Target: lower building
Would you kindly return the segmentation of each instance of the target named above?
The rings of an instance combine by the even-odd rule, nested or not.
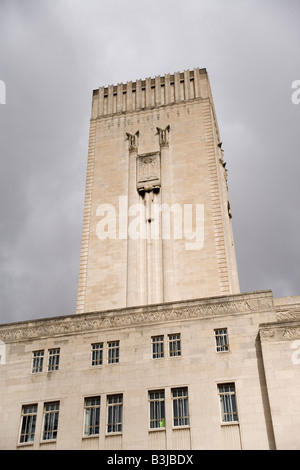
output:
[[[300,297],[274,299],[271,290],[251,293],[105,311],[1,325],[0,336],[2,343],[0,386],[0,449],[104,449],[108,450],[173,449],[299,449],[300,445],[300,325],[299,317]]]

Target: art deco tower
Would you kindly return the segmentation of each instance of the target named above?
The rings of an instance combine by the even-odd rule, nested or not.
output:
[[[206,69],[197,69],[100,88],[93,91],[82,242],[77,309],[78,313],[239,293],[239,288],[227,185],[227,175],[209,81]]]

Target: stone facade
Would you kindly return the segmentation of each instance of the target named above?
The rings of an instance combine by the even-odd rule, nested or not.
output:
[[[206,69],[188,71],[99,89],[94,91],[91,118],[84,219],[78,297],[77,313],[98,310],[238,293],[239,288],[227,187],[227,175],[208,77]],[[160,232],[164,227],[166,216],[162,215],[158,238],[149,237],[149,232],[153,230],[154,220],[150,207],[165,204],[170,210],[177,208],[183,217],[176,227],[182,230],[182,235],[173,232],[164,239]],[[126,235],[126,223],[129,230],[135,218],[129,209],[140,204],[144,208],[146,224],[138,229],[146,235],[137,239]],[[199,243],[204,246],[199,249],[196,240],[189,240],[195,230],[196,205],[204,213],[199,215],[199,228]],[[189,208],[193,210],[193,228],[189,232],[184,218]],[[115,216],[117,220],[116,224],[102,224],[103,219]],[[114,213],[106,214],[110,208]]]
[[[6,361],[1,366],[1,396],[0,447],[4,449],[155,449],[299,449],[300,406],[298,390],[300,383],[300,323],[299,318],[300,298],[294,298],[289,305],[276,305],[283,299],[274,299],[271,291],[258,292],[99,312],[39,320],[1,326],[0,337],[6,347]],[[237,422],[222,422],[218,390],[218,385],[235,384],[238,418]],[[150,429],[149,393],[157,390],[165,392],[165,426],[161,429]],[[84,436],[85,398],[100,397],[100,432],[88,436]],[[174,426],[172,390],[187,388],[189,405],[189,425]],[[107,399],[121,394],[123,411],[121,432],[107,432]],[[27,442],[20,442],[22,406],[37,405],[34,440]],[[59,403],[58,431],[55,439],[43,440],[45,404]],[[227,328],[229,349],[217,352],[215,331]],[[180,335],[180,355],[170,357],[168,349],[168,335]],[[163,336],[165,357],[153,359],[152,338]],[[47,371],[47,353],[54,349],[59,349],[59,366],[57,370]],[[103,346],[102,365],[92,365],[91,345],[101,342]],[[107,345],[111,342],[119,342],[119,361],[108,364]],[[33,353],[44,350],[44,363],[41,372],[33,372]]]
[[[77,310],[75,315],[0,325],[0,449],[144,450],[249,449],[299,449],[300,445],[300,297],[274,299],[272,291],[239,293],[225,165],[206,69],[189,71],[95,90],[93,96]],[[196,209],[193,230],[174,236],[188,218],[176,218],[187,206]],[[171,214],[154,208],[174,208],[173,236],[165,236]],[[140,209],[140,218],[136,218],[135,209]]]

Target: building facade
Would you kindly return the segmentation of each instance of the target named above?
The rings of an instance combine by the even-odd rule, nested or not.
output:
[[[274,298],[271,291],[240,293],[233,240],[226,168],[207,72],[204,68],[100,88],[93,92],[77,307],[75,315],[0,325],[0,449],[176,450],[189,449],[296,449],[300,447],[300,297]]]

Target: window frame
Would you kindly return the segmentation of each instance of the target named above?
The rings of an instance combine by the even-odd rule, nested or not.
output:
[[[36,351],[32,351],[31,374],[39,374],[43,372],[44,363],[45,351],[46,350],[34,350]],[[42,353],[40,356],[36,355],[36,356],[34,355],[38,353]],[[37,361],[38,365],[33,366]]]
[[[155,336],[151,336],[151,355],[152,359],[162,359],[165,357],[164,346],[164,335],[153,335]],[[155,347],[156,345],[156,349],[155,351]]]
[[[58,432],[59,415],[60,407],[60,401],[53,401],[49,402],[44,403],[43,413],[42,438],[41,437],[42,442],[56,441]],[[55,404],[56,408],[47,410],[46,408]],[[47,433],[51,433],[51,437],[45,437],[45,434],[49,434]],[[46,426],[48,420],[48,426]],[[52,435],[55,434],[55,437]]]
[[[120,360],[120,341],[118,340],[114,340],[112,341],[107,341],[107,364],[110,365],[115,364],[119,364]],[[113,351],[117,352],[116,353],[115,355]]]
[[[36,427],[38,408],[38,404],[36,403],[32,403],[34,404],[30,404],[22,405],[21,412],[21,419],[19,435],[18,444],[21,445],[26,445],[32,444],[34,443]],[[25,409],[28,408],[32,408],[35,407],[35,410],[27,413],[24,413]],[[28,433],[28,428],[31,430],[33,427],[33,431],[29,432]],[[27,439],[23,440],[22,441],[22,437],[23,436]],[[23,428],[26,428],[23,430],[27,432],[22,432]],[[32,438],[28,439],[29,436],[32,436]],[[32,425],[32,420],[34,421]]]
[[[214,329],[215,340],[216,350],[217,353],[224,352],[229,352],[229,341],[228,328],[226,327],[221,327],[223,328],[218,328]]]
[[[54,372],[58,370],[59,370],[60,356],[60,348],[50,348],[52,349],[48,349],[48,357],[47,368],[47,372]]]
[[[166,412],[165,393],[165,389],[160,389],[156,390],[148,390],[149,416],[149,430],[151,431],[166,430]],[[154,397],[156,396],[150,397],[155,394],[161,394],[161,396]],[[156,412],[159,410],[159,413]],[[159,423],[159,425],[156,424]]]
[[[104,355],[104,344],[103,342],[99,342],[97,343],[92,343],[91,346],[91,359],[90,366],[93,367],[98,367],[103,365]],[[100,346],[97,348],[92,348],[95,346]],[[97,362],[100,361],[100,363],[95,363],[93,362]],[[95,353],[95,357],[94,359],[94,355]]]
[[[170,358],[177,357],[181,357],[182,353],[181,342],[181,333],[170,333],[172,334],[168,334],[168,353]],[[176,346],[175,347],[172,351],[172,346]],[[179,343],[179,348],[177,347],[178,345]],[[175,338],[170,338],[173,337]]]
[[[118,434],[122,434],[123,430],[123,393],[118,393],[114,394],[107,395],[107,409],[106,432],[107,435]],[[120,399],[120,401],[111,402],[109,401],[115,399]],[[110,421],[110,417],[112,417],[112,421]]]
[[[173,428],[179,428],[186,427],[184,428],[190,427],[190,420],[189,401],[188,386],[182,387],[175,387],[171,389],[172,407],[172,422]],[[181,392],[185,394],[175,396],[175,392]],[[175,405],[176,407],[178,416],[175,416]],[[182,424],[182,419],[184,421]]]
[[[235,382],[226,382],[217,384],[219,402],[221,425],[239,424],[239,417],[237,399],[236,386]],[[219,389],[227,387],[230,389],[227,391],[222,391]],[[236,416],[236,419],[224,419],[227,417],[233,417]],[[226,411],[228,409],[231,411]]]
[[[101,395],[96,395],[98,396],[84,397],[84,420],[83,435],[85,438],[99,436],[100,432],[100,423],[101,401]],[[89,405],[86,403],[90,400],[98,400],[98,403],[93,403]],[[88,416],[87,410],[90,410],[90,416]],[[93,429],[96,432],[91,432]],[[93,421],[92,425],[90,423]],[[98,431],[95,429],[98,428]],[[95,419],[96,416],[96,421]]]

